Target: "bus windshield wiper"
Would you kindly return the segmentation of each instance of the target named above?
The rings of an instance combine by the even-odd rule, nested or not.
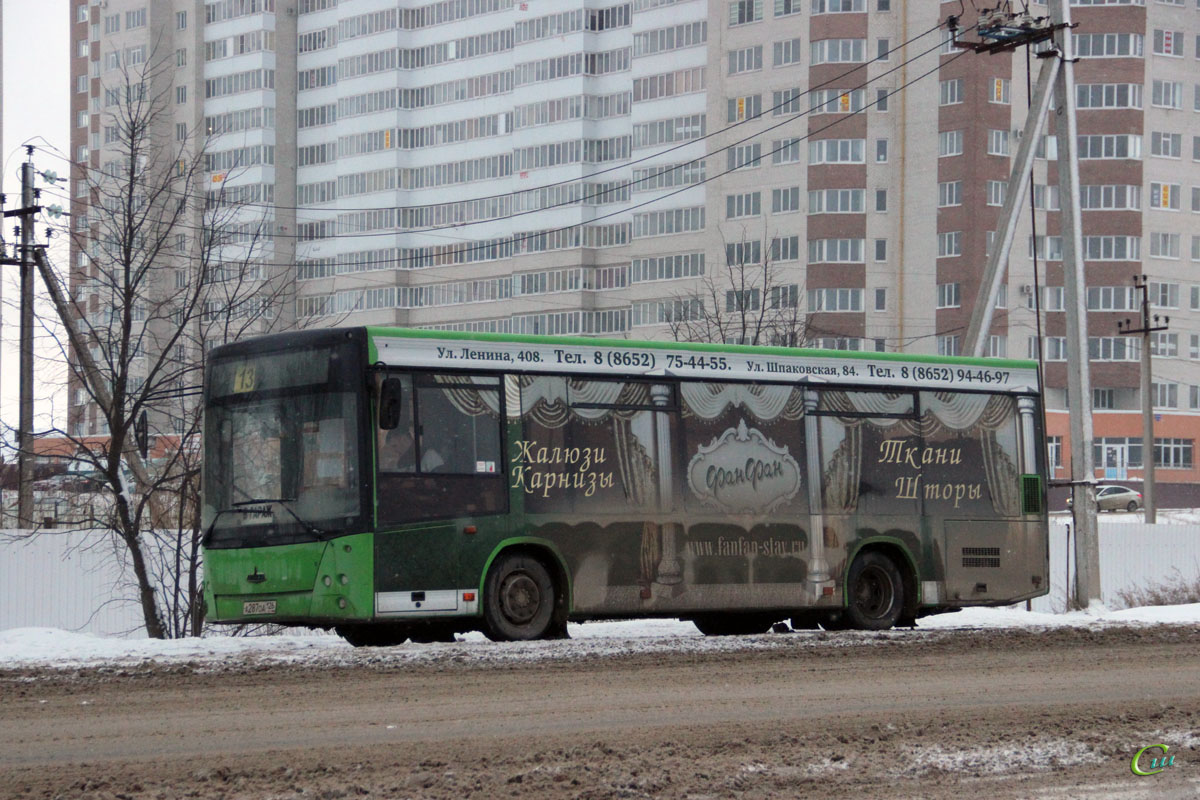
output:
[[[265,506],[278,505],[283,508],[308,532],[319,537],[325,535],[325,532],[300,517],[289,505],[295,499],[279,498],[251,498],[246,500],[232,503],[230,508],[223,510],[232,513],[241,513],[245,514],[256,513]]]

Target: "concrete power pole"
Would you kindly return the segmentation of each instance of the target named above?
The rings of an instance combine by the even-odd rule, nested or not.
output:
[[[1141,292],[1141,327],[1134,329],[1130,320],[1118,321],[1118,334],[1123,335],[1138,335],[1142,336],[1140,360],[1141,364],[1140,376],[1143,423],[1144,521],[1150,524],[1156,523],[1154,423],[1153,410],[1151,333],[1168,330],[1169,317],[1163,317],[1161,326],[1159,315],[1154,315],[1151,319],[1147,279],[1145,275],[1133,277],[1134,287]]]
[[[1082,246],[1082,225],[1078,176],[1077,130],[1075,110],[1074,58],[1069,4],[1064,0],[1050,0],[1049,8],[1053,23],[1064,25],[1059,40],[1062,63],[1055,82],[1056,109],[1057,169],[1059,179],[1066,321],[1066,340],[1072,476],[1072,506],[1075,519],[1076,601],[1082,608],[1101,600],[1096,499],[1092,486],[1094,480],[1092,401],[1088,355],[1086,292]]]
[[[18,499],[18,527],[25,529],[33,528],[33,492],[34,470],[33,435],[33,320],[34,268],[32,256],[34,217],[34,171],[32,160],[33,146],[28,146],[27,150],[29,157],[22,165],[22,209],[20,268],[20,334],[18,456],[19,488]]]

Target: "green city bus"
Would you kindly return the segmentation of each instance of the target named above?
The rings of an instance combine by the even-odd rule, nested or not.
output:
[[[653,617],[684,618],[711,635],[764,632],[785,619],[797,628],[882,630],[963,606],[1009,604],[1048,593],[1049,583],[1043,420],[1037,364],[1027,361],[668,342],[647,342],[360,327],[278,334],[214,349],[204,384],[204,594],[209,622],[270,623],[332,628],[355,646],[453,640],[454,634],[478,629],[497,641],[563,637],[568,621]]]

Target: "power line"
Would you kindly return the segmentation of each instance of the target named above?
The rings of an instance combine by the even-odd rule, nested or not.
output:
[[[637,204],[596,216],[586,222],[572,223],[554,228],[505,237],[440,254],[439,257],[454,256],[497,247],[505,247],[543,236],[548,236],[578,228],[582,228],[613,217],[632,212],[703,185],[740,169],[742,166],[733,167]],[[940,62],[936,66],[870,102],[864,103],[862,108],[849,112],[827,124],[785,143],[761,156],[759,160],[782,151],[842,123],[906,89],[940,70],[942,66]],[[315,241],[328,241],[332,239],[406,235],[420,231],[391,231],[337,235]],[[804,112],[763,129],[753,136],[747,137],[721,149],[726,150],[741,143],[795,121],[811,112]],[[408,255],[389,260],[357,262],[358,266],[376,264],[398,264],[402,262],[424,260],[427,256],[417,255]],[[265,266],[298,267],[298,264],[257,262]],[[964,55],[968,51],[962,51],[950,57],[946,63],[951,63]],[[209,230],[179,223],[180,228],[202,231]],[[280,238],[298,238],[298,235],[276,234]],[[915,57],[911,61],[923,56],[934,49],[940,48],[941,44]]]
[[[862,63],[828,80],[787,99],[759,114],[731,124],[719,129],[639,158],[579,176],[528,188],[453,201],[457,203],[469,203],[514,196],[584,181],[657,158],[706,140],[762,118],[768,114],[793,103],[816,90],[827,87],[882,60],[885,55],[879,55],[872,59]],[[340,212],[379,210],[383,208],[393,208],[399,211],[417,209],[446,204],[441,203],[406,206],[339,207],[331,210]],[[898,70],[915,60],[942,46],[939,44],[864,82],[850,91],[862,88]],[[276,210],[314,211],[310,206],[291,206],[252,202],[239,203],[238,207],[259,207]],[[944,25],[938,24],[889,50],[887,55],[900,50],[941,29]],[[79,166],[68,157],[55,149],[38,146],[43,151],[52,156]],[[208,195],[193,195],[168,188],[165,192],[187,197],[199,201],[207,201]],[[532,213],[575,203],[562,203],[520,213]],[[477,223],[468,222],[430,228],[431,231]],[[121,177],[109,175],[103,169],[84,166],[89,171],[97,171],[107,177]],[[628,182],[615,188],[623,188],[657,176],[649,176],[641,181]],[[713,155],[747,140],[743,139],[729,146],[705,155]],[[515,214],[477,222],[488,222],[520,215]],[[581,199],[588,199],[613,191],[609,189]],[[811,114],[811,109],[796,116]],[[406,231],[406,233],[426,232],[420,230]]]

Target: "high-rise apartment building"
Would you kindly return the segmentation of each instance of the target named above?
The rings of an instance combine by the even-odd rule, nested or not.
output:
[[[1024,120],[1030,67],[1025,52],[981,56],[954,48],[944,23],[962,4],[892,0],[439,0],[110,0],[73,4],[75,157],[95,168],[104,162],[105,94],[118,59],[172,49],[173,123],[205,131],[208,185],[245,199],[272,219],[271,264],[296,280],[292,315],[302,324],[382,324],[473,331],[669,338],[680,324],[701,316],[768,312],[803,324],[767,327],[761,343],[804,341],[823,347],[953,354],[960,352]],[[1138,314],[1132,276],[1148,275],[1155,312],[1171,316],[1170,330],[1154,337],[1155,454],[1162,483],[1200,482],[1193,453],[1200,410],[1200,260],[1200,141],[1188,123],[1200,118],[1200,8],[1190,0],[1074,0],[1078,122],[1097,465],[1113,478],[1139,478],[1142,455],[1137,338],[1118,335],[1116,321]],[[1051,121],[1034,169],[1033,212],[1024,213],[988,343],[991,356],[1038,355],[1036,299],[1041,307],[1052,459],[1066,460],[1066,369],[1056,152]],[[86,404],[72,404],[72,420],[88,423]],[[73,213],[86,216],[88,198],[77,194]],[[964,16],[962,38],[977,39]]]

